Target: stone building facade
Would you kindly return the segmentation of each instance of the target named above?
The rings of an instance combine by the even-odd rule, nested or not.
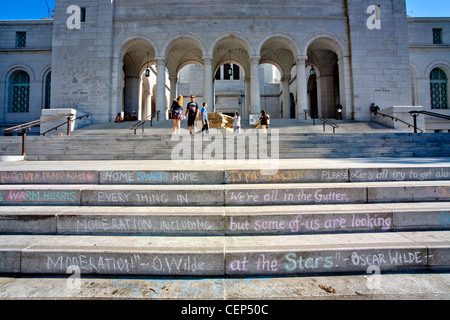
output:
[[[94,122],[112,121],[118,112],[137,111],[142,119],[157,111],[166,119],[171,102],[180,93],[186,96],[196,94],[198,103],[207,102],[211,110],[227,113],[238,111],[246,118],[266,108],[274,118],[303,118],[305,109],[322,117],[334,118],[334,105],[339,101],[344,107],[344,117],[348,119],[370,120],[369,106],[373,102],[384,108],[395,106],[421,106],[425,109],[448,114],[448,77],[450,73],[450,19],[407,18],[404,0],[379,0],[375,6],[372,0],[281,0],[276,2],[265,0],[250,1],[224,0],[168,0],[163,2],[150,0],[56,0],[54,18],[35,21],[0,21],[0,88],[3,97],[0,101],[0,124],[24,123],[39,118],[42,109],[70,108],[91,114]],[[427,130],[447,130],[448,123],[427,120]]]
[[[409,37],[412,92],[412,105],[417,106],[422,106],[426,110],[450,116],[450,108],[448,96],[448,80],[450,76],[450,19],[432,18],[410,18],[408,22],[408,33]],[[450,132],[450,125],[449,121],[431,117],[426,119],[426,127],[427,131],[439,131]]]
[[[42,108],[50,108],[51,102],[50,90],[51,84],[52,56],[52,38],[53,20],[40,20],[36,21],[0,21],[0,123],[13,124],[32,121],[40,118]]]

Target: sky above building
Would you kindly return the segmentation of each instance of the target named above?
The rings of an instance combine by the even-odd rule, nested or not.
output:
[[[39,19],[51,16],[55,5],[55,0],[0,0],[0,20],[33,19]],[[406,0],[408,15],[414,17],[450,17],[450,0]]]
[[[406,0],[407,10],[407,15],[414,17],[450,17],[450,0]]]

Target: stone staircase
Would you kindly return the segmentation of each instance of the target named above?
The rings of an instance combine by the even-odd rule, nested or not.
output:
[[[139,128],[135,136],[130,129],[132,123],[110,123],[90,126],[76,131],[70,136],[28,136],[26,160],[34,161],[91,160],[173,160],[173,150],[184,149],[182,159],[208,160],[213,158],[210,154],[211,149],[219,150],[219,155],[214,154],[215,158],[242,159],[261,158],[258,153],[266,147],[271,158],[270,151],[277,151],[276,157],[281,159],[336,158],[406,157],[450,157],[450,140],[447,133],[432,133],[414,134],[410,128],[405,132],[384,127],[375,123],[364,123],[352,121],[343,121],[334,135],[328,127],[325,134],[321,125],[312,125],[310,120],[275,120],[268,134],[264,135],[259,131],[251,132],[249,123],[244,124],[243,133],[238,137],[233,136],[223,129],[213,131],[208,135],[197,134],[192,136],[184,129],[182,136],[172,136],[171,121],[157,122],[151,129],[148,124],[143,135]],[[0,137],[0,156],[21,155],[21,137]],[[233,145],[235,149],[227,153],[229,145]],[[245,143],[243,147],[237,147],[239,142]],[[269,140],[262,140],[264,136]],[[252,150],[250,146],[257,146]]]
[[[274,168],[274,161],[88,161],[34,162],[4,163],[0,173],[0,272],[16,274],[52,274],[66,275],[77,270],[83,275],[236,277],[320,274],[363,274],[372,273],[449,270],[450,263],[450,159],[392,159],[278,160]]]

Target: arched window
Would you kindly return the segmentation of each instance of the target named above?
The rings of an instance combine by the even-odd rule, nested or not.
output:
[[[436,68],[432,70],[430,77],[431,104],[431,109],[448,109],[448,94],[447,81],[447,77],[444,71],[440,69]]]
[[[45,96],[44,107],[45,109],[49,109],[51,104],[51,72],[49,72],[46,77],[45,80]]]
[[[29,111],[30,82],[30,78],[28,74],[24,71],[15,71],[10,77],[10,96],[9,111],[15,113],[28,113]]]

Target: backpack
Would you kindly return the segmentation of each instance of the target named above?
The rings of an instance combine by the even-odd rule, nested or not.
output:
[[[171,109],[172,113],[178,108],[178,103],[175,99],[172,103]]]

